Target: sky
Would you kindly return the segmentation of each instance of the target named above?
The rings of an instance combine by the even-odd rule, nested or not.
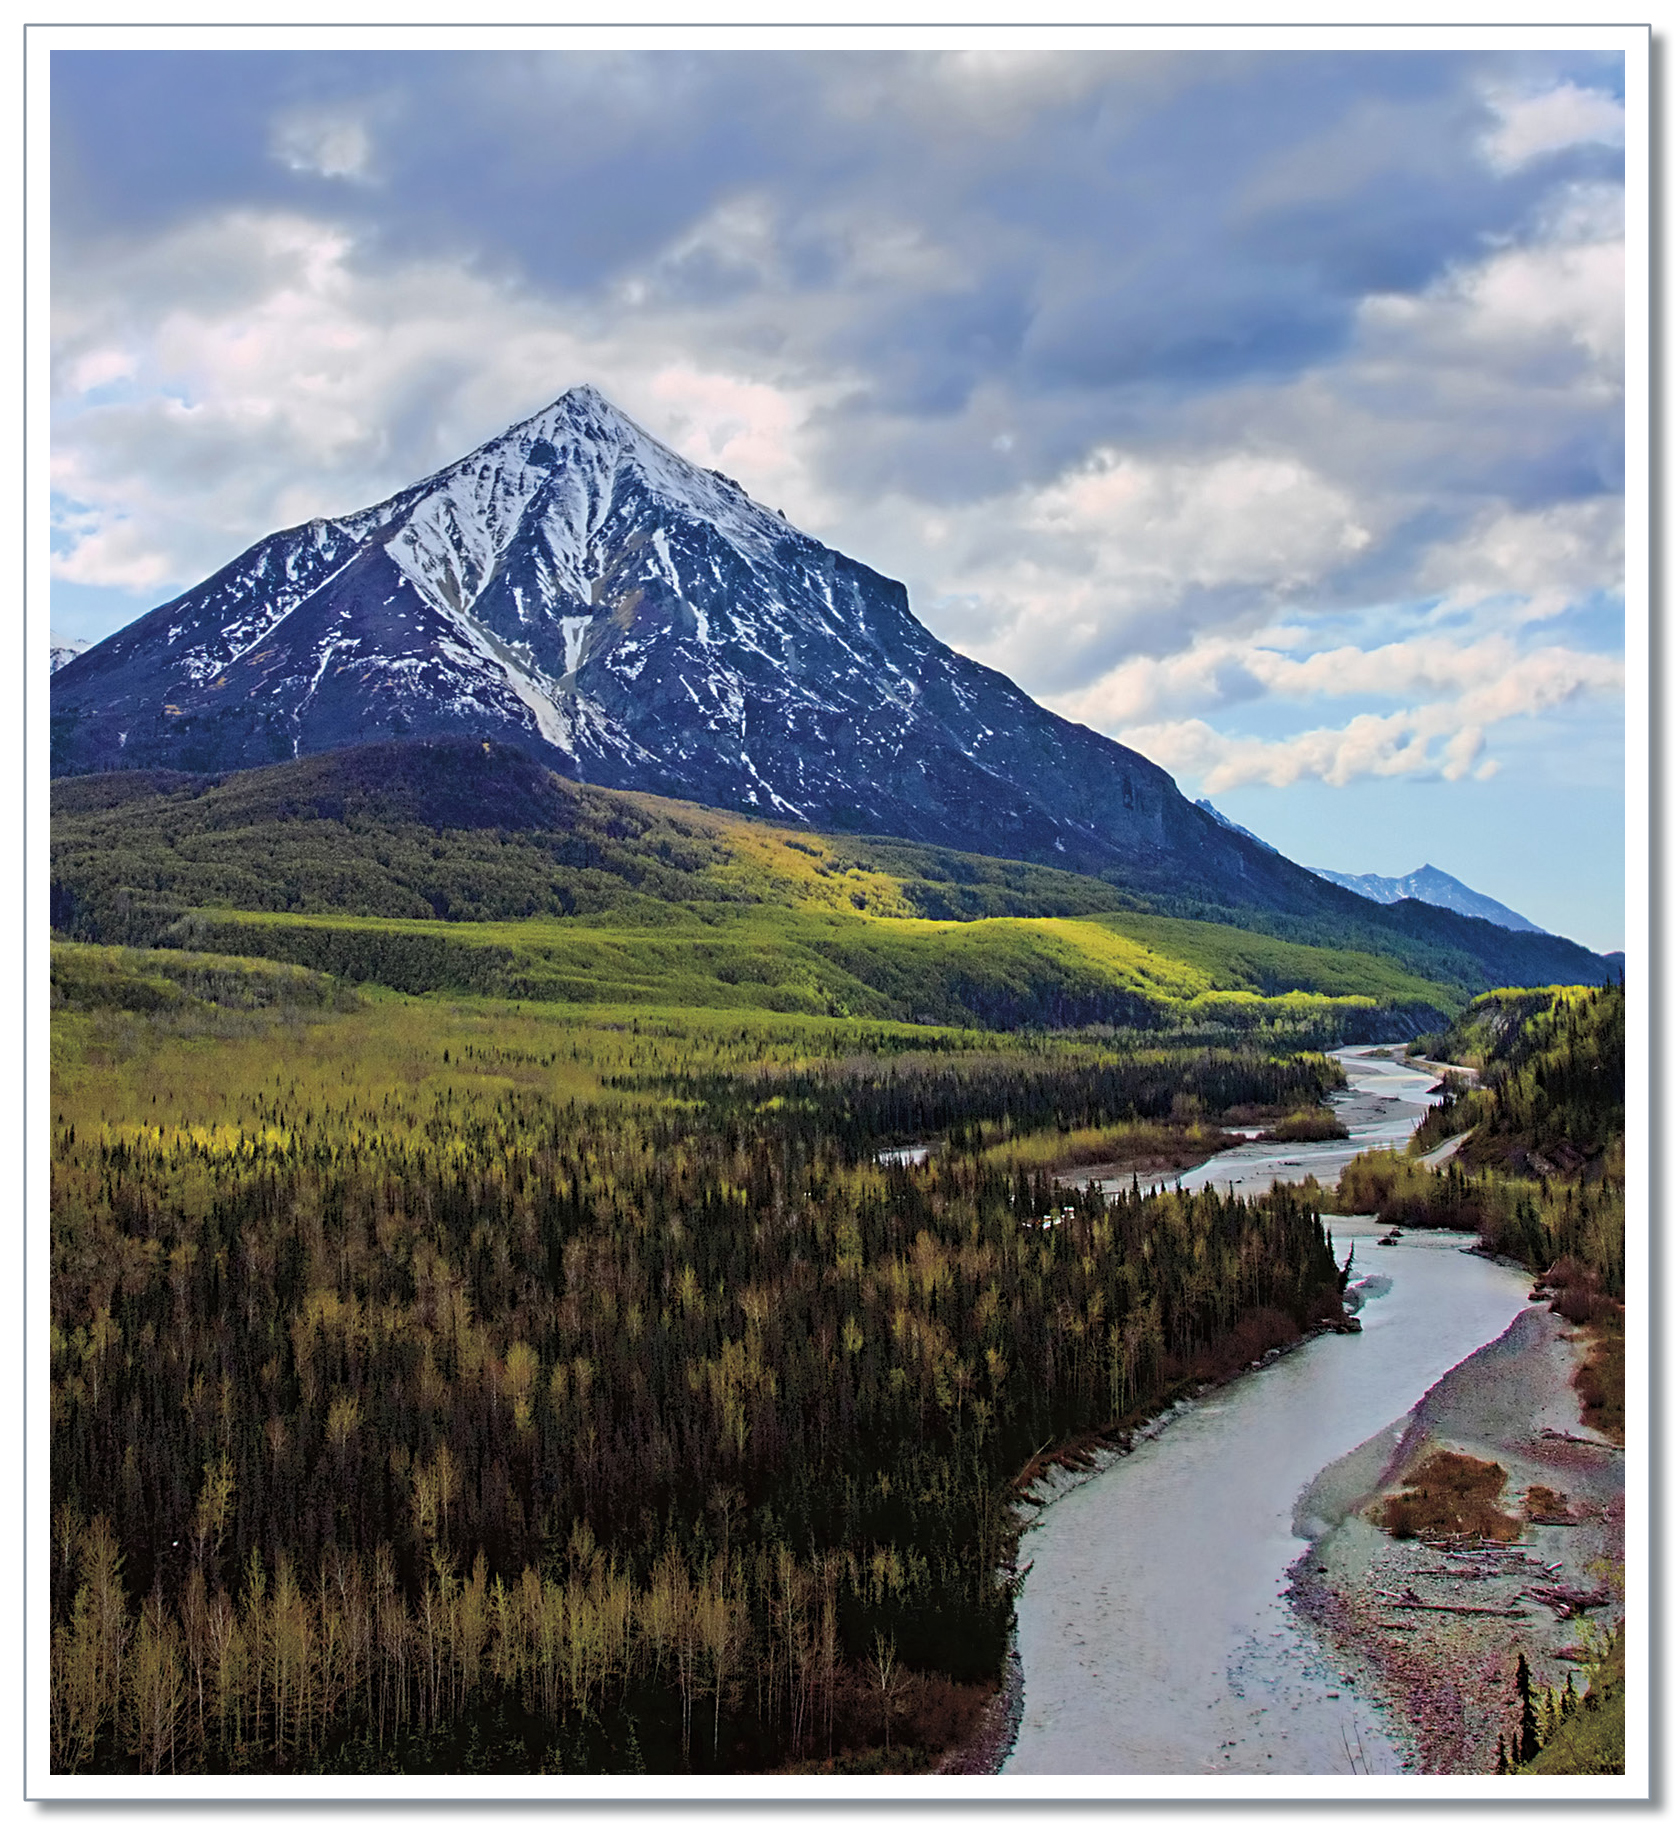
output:
[[[1428,861],[1549,928],[1604,950],[1624,942],[1624,71],[1620,55],[1502,51],[314,52],[55,51],[51,74],[54,436],[53,629],[96,639],[197,582],[274,528],[373,504],[587,380],[680,453],[726,472],[808,532],[907,585],[914,611],[943,641],[1013,677],[1044,704],[1140,750],[1230,817],[1307,866],[1400,875]]]

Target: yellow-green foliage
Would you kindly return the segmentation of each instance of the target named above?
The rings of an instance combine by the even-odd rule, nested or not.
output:
[[[393,1100],[444,1097],[468,1110],[513,1089],[615,1104],[666,1101],[657,1091],[613,1088],[613,1081],[673,1067],[774,1067],[810,1058],[938,1046],[991,1052],[1006,1039],[891,1023],[701,1008],[661,1011],[606,1005],[581,1008],[438,996],[421,1000],[373,986],[346,998],[329,979],[251,959],[54,944],[54,981],[72,985],[53,1014],[52,1042],[54,1106],[69,1122],[109,1122],[114,1133],[156,1123],[155,1109],[246,1110],[277,1081],[296,1108],[322,1112],[355,1103],[367,1112],[358,1134],[370,1133]],[[259,987],[220,1006],[190,995],[150,1003],[142,998],[159,965],[173,965],[176,975],[156,978],[171,988],[211,969],[263,985],[272,980],[314,988],[306,1001],[258,1008]],[[74,985],[91,979],[108,984],[93,1004]]]
[[[1238,1139],[1219,1128],[1199,1122],[1132,1121],[1096,1127],[1079,1127],[1063,1132],[1053,1130],[1012,1137],[986,1148],[983,1160],[1010,1170],[1065,1172],[1077,1167],[1099,1164],[1125,1167],[1142,1165],[1179,1171],[1195,1166]]]
[[[1348,1131],[1329,1108],[1317,1107],[1288,1112],[1264,1135],[1265,1139],[1280,1142],[1317,1142],[1348,1139]]]
[[[1332,1203],[1340,1212],[1373,1216],[1397,1224],[1476,1231],[1488,1251],[1512,1256],[1541,1271],[1567,1256],[1598,1275],[1601,1287],[1614,1298],[1623,1297],[1625,1206],[1619,1155],[1617,1172],[1589,1185],[1515,1178],[1491,1171],[1468,1172],[1451,1162],[1434,1170],[1388,1150],[1362,1153],[1344,1167]]]
[[[1512,1772],[1531,1775],[1623,1774],[1626,1764],[1626,1653],[1621,1628],[1597,1649],[1599,1657],[1588,1667],[1584,1693],[1548,1691],[1542,1695],[1542,1746],[1538,1754]]]
[[[1497,1060],[1507,1059],[1536,1023],[1546,1020],[1553,1012],[1585,1002],[1592,992],[1588,989],[1559,985],[1543,987],[1494,989],[1475,998],[1441,1038],[1431,1055],[1444,1062],[1459,1063],[1480,1071]]]
[[[357,981],[375,981],[412,992],[444,989],[516,999],[674,1007],[714,1006],[996,1028],[1167,1024],[1335,1037],[1375,1020],[1379,1007],[1435,1007],[1447,993],[1382,959],[1323,951],[1184,921],[1150,920],[1129,931],[1124,918],[933,921],[860,912],[759,906],[676,911],[656,926],[613,926],[583,919],[461,923],[239,912],[199,912],[176,924],[173,939],[203,949],[278,957]]]

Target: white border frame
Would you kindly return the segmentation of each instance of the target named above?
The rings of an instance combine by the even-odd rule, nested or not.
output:
[[[613,7],[617,23],[568,25],[258,24],[39,24],[25,28],[26,190],[25,680],[28,797],[25,856],[27,895],[25,1207],[24,1339],[29,1374],[23,1443],[29,1507],[24,1691],[26,1800],[274,1801],[769,1801],[773,1802],[1002,1801],[1020,1806],[1048,1800],[1585,1801],[1650,1798],[1650,1430],[1647,1400],[1631,1400],[1627,1458],[1631,1713],[1625,1777],[1528,1777],[1512,1792],[1495,1777],[1082,1776],[748,1777],[576,1776],[200,1777],[57,1776],[48,1772],[47,1401],[49,1050],[47,776],[49,580],[49,215],[48,60],[53,49],[770,49],[951,48],[1379,50],[1594,49],[1621,51],[1625,61],[1627,129],[1627,541],[1626,944],[1630,969],[1628,1143],[1630,1287],[1643,1289],[1628,1332],[1630,1389],[1650,1392],[1650,1091],[1652,812],[1649,433],[1650,25],[1161,24],[945,25],[660,23],[645,5]],[[188,4],[176,17],[208,10]]]

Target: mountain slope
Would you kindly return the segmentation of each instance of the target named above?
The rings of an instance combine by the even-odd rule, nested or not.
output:
[[[1165,772],[1126,748],[1044,710],[1004,677],[944,647],[912,616],[902,587],[792,528],[729,481],[668,451],[584,386],[435,476],[364,512],[272,534],[207,581],[71,661],[53,680],[54,775],[136,766],[218,772],[379,739],[460,735],[514,743],[569,777],[845,830],[919,840],[1054,865],[1228,904],[1329,909],[1337,891],[1186,802]]]
[[[1139,895],[1094,877],[899,840],[820,834],[681,803],[568,782],[511,746],[457,740],[364,745],[221,777],[134,770],[57,780],[52,787],[52,922],[58,930],[97,941],[151,943],[191,909],[217,907],[257,912],[355,915],[463,923],[558,918],[660,929],[721,923],[754,906],[836,914],[848,921],[955,921],[1123,919],[1130,933],[1165,917],[1172,952],[1248,958],[1244,981],[1272,994],[1299,985],[1265,949],[1275,941],[1360,954],[1357,974],[1333,975],[1333,993],[1390,993],[1385,964],[1466,995],[1490,985],[1604,981],[1606,962],[1562,939],[1518,934],[1410,901],[1388,909],[1323,886],[1337,906],[1311,915],[1225,908],[1213,920],[1189,893]]]
[[[1544,930],[1520,914],[1488,896],[1476,892],[1452,876],[1427,864],[1403,877],[1387,877],[1374,874],[1348,874],[1318,868],[1312,871],[1322,878],[1380,904],[1392,904],[1403,899],[1411,899],[1484,920],[1514,931],[1540,933]]]

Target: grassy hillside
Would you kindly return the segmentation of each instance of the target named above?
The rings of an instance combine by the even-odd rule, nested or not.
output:
[[[879,921],[1063,920],[1139,914],[1174,919],[1170,947],[1187,942],[1187,922],[1246,932],[1250,969],[1228,986],[1266,993],[1324,987],[1315,972],[1298,973],[1296,954],[1262,948],[1260,938],[1386,960],[1385,969],[1358,962],[1329,992],[1412,999],[1411,979],[1442,986],[1422,996],[1452,1015],[1469,995],[1496,984],[1600,979],[1601,961],[1562,940],[1523,936],[1427,907],[1383,908],[1322,886],[1324,909],[1294,915],[1215,906],[1062,871],[909,843],[788,829],[701,807],[567,783],[515,752],[469,743],[406,743],[350,749],[223,777],[115,772],[53,783],[53,926],[93,941],[151,943],[187,910],[206,907],[468,924],[570,919],[620,929],[720,918],[740,907],[787,909]],[[1041,992],[1050,1001],[1066,984],[1050,970]],[[1143,940],[1161,927],[1114,926]]]
[[[1134,915],[1097,918],[941,922],[792,906],[675,908],[655,926],[590,918],[458,923],[349,916],[206,910],[182,917],[160,934],[165,942],[204,951],[268,958],[415,993],[444,990],[518,1000],[641,1007],[715,1007],[983,1028],[1116,1026],[1191,1030],[1200,1037],[1251,1030],[1314,1043],[1428,1024],[1452,997],[1386,959],[1313,949],[1226,928]]]
[[[1017,863],[823,836],[678,804],[571,785],[522,759],[461,745],[351,751],[210,782],[192,776],[116,774],[59,782],[54,803],[54,925],[75,937],[254,955],[415,993],[437,990],[586,1005],[714,1007],[989,1028],[1111,1026],[1187,1028],[1202,1036],[1253,1030],[1316,1042],[1424,1029],[1458,1012],[1465,995],[1391,956],[1301,943],[1230,925],[1166,916],[1105,882]]]

